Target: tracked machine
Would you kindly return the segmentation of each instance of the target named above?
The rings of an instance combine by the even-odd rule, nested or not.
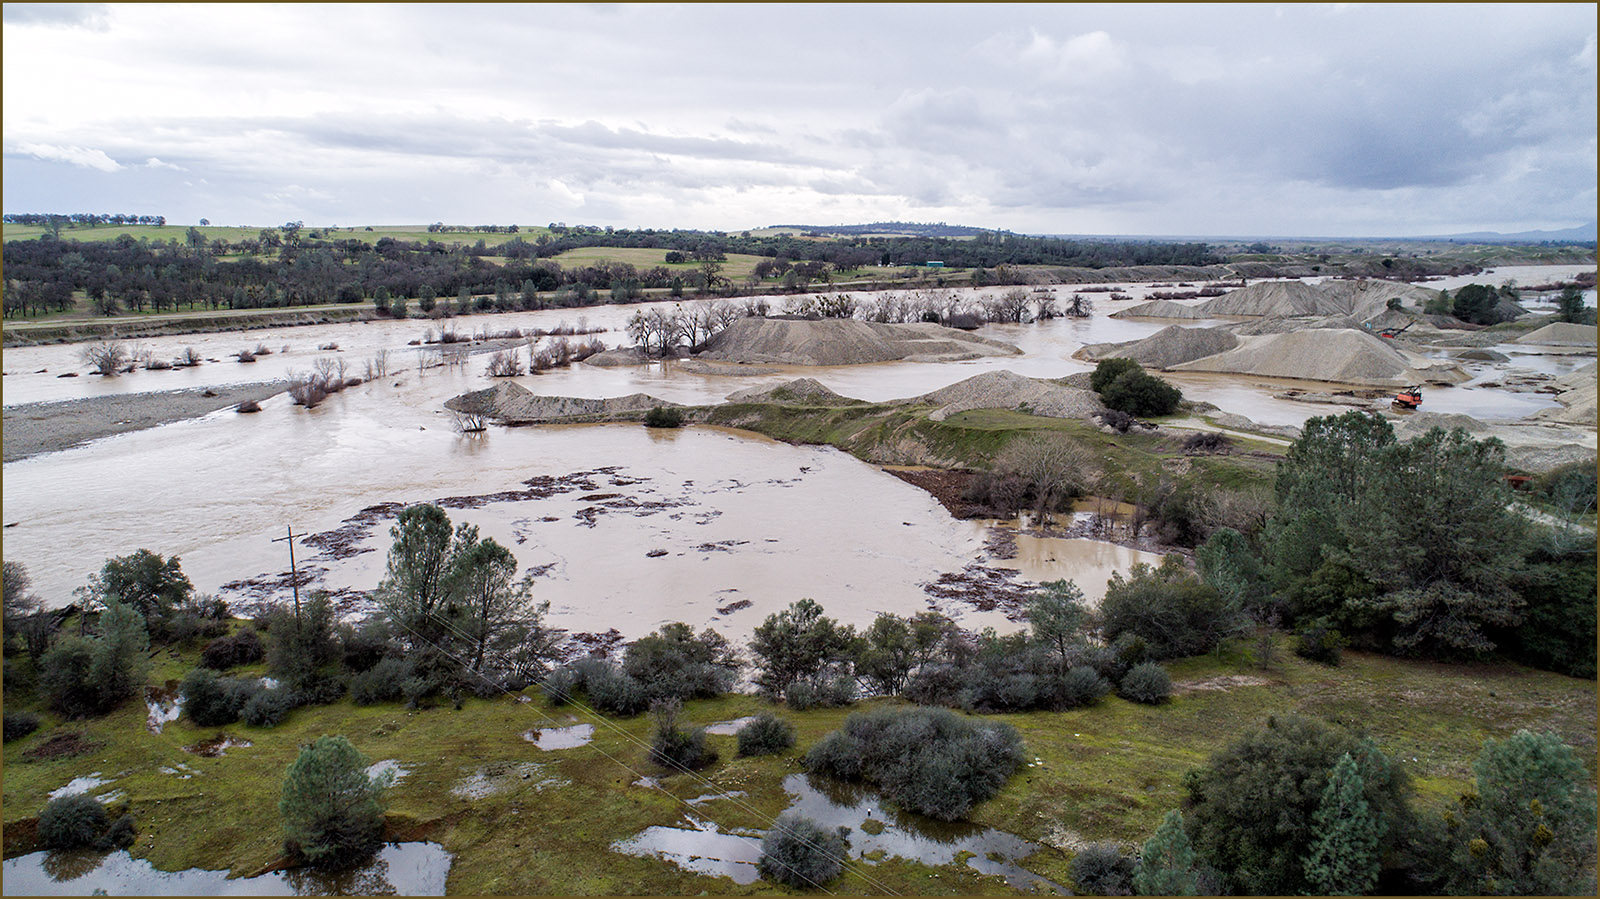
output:
[[[1420,405],[1422,401],[1422,393],[1420,384],[1401,389],[1395,396],[1392,403],[1395,408],[1402,411],[1415,411]]]

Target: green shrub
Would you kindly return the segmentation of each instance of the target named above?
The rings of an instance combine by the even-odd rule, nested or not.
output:
[[[184,714],[197,725],[205,727],[225,725],[237,721],[247,702],[263,689],[257,680],[224,678],[205,668],[194,668],[181,682],[179,690],[184,702]]]
[[[1134,359],[1117,357],[1100,360],[1090,378],[1090,387],[1097,393],[1101,393],[1116,379],[1126,373],[1142,371],[1141,366]]]
[[[37,829],[38,838],[43,846],[52,849],[72,849],[93,846],[107,829],[110,821],[101,802],[85,794],[76,794],[52,799],[40,812]]]
[[[781,718],[770,713],[763,713],[737,731],[738,752],[739,756],[753,756],[775,754],[792,747],[796,741],[796,732],[793,725]]]
[[[202,653],[200,664],[204,667],[220,671],[240,665],[249,664],[259,661],[264,658],[265,650],[254,629],[246,628],[231,636],[221,637],[207,643]]]
[[[963,818],[974,804],[992,797],[1021,763],[1023,747],[1015,729],[1006,724],[985,724],[958,716],[947,709],[900,708],[851,713],[843,727],[824,738],[805,757],[806,770],[846,780],[861,779],[872,782],[907,809],[944,820]]]
[[[1117,572],[1109,582],[1099,610],[1103,637],[1114,642],[1126,634],[1137,635],[1147,643],[1152,657],[1159,659],[1198,655],[1210,651],[1239,625],[1239,614],[1216,591],[1187,569],[1181,556],[1174,554],[1166,557],[1158,569],[1142,563],[1134,565],[1127,577]]]
[[[707,746],[703,728],[684,728],[679,726],[678,719],[681,705],[677,700],[657,701],[652,706],[652,714],[655,720],[650,759],[653,763],[675,771],[699,769],[715,762],[719,755]]]
[[[1597,471],[1594,461],[1580,461],[1561,466],[1540,477],[1537,483],[1537,491],[1563,511],[1571,513],[1594,512],[1597,500]]]
[[[402,683],[407,674],[407,664],[398,658],[384,658],[368,669],[352,677],[350,681],[350,691],[353,702],[357,705],[368,705],[397,700],[402,696]]]
[[[4,712],[3,717],[3,736],[6,743],[26,736],[37,730],[40,725],[39,717],[28,712]]]
[[[683,413],[676,407],[663,407],[657,406],[650,409],[646,414],[644,422],[647,427],[654,428],[677,428],[683,424]]]
[[[842,673],[823,674],[797,679],[789,684],[784,694],[785,704],[795,711],[803,711],[813,708],[833,708],[847,706],[856,700],[857,689],[854,678]]]
[[[778,818],[762,840],[758,870],[762,877],[797,888],[819,888],[838,876],[842,871],[845,847],[842,837],[836,832],[829,832],[812,820],[794,813],[786,813]]]
[[[1060,709],[1077,708],[1094,704],[1110,692],[1111,684],[1093,668],[1088,666],[1075,666],[1067,671],[1054,686],[1051,706]]]
[[[1081,895],[1118,896],[1132,895],[1132,882],[1134,867],[1134,858],[1124,853],[1116,843],[1098,842],[1086,846],[1074,856],[1069,866],[1069,871],[1076,892]]]
[[[629,644],[623,657],[622,670],[644,687],[651,700],[676,698],[682,700],[713,697],[728,691],[737,679],[741,661],[726,638],[708,627],[697,636],[687,624],[675,621]]]
[[[1109,408],[1137,416],[1154,416],[1167,415],[1177,410],[1182,398],[1181,391],[1164,380],[1139,370],[1133,370],[1121,374],[1101,391],[1102,402]]]
[[[1131,701],[1148,704],[1157,704],[1169,698],[1171,691],[1171,682],[1169,674],[1162,666],[1154,662],[1145,662],[1131,668],[1121,681],[1118,688],[1119,695]]]
[[[645,687],[634,678],[612,665],[608,664],[586,678],[587,693],[591,703],[595,708],[607,713],[622,716],[636,715],[649,707],[650,699]]]
[[[270,689],[264,689],[254,694],[242,707],[241,714],[244,722],[252,726],[263,727],[276,727],[298,704],[298,695],[293,691],[282,687]]]
[[[572,701],[574,691],[579,689],[579,676],[570,666],[562,666],[550,672],[539,685],[541,693],[548,702],[556,706],[565,705]]]
[[[349,863],[370,854],[380,843],[383,830],[381,795],[382,787],[365,773],[370,762],[342,736],[323,736],[303,748],[287,770],[279,806],[285,837],[285,851],[292,857],[309,863],[335,865]]]
[[[125,813],[115,820],[107,830],[96,842],[96,848],[102,850],[126,849],[132,846],[137,835],[134,816],[130,813]]]
[[[1297,633],[1293,649],[1295,654],[1309,660],[1336,667],[1342,663],[1343,636],[1336,630],[1317,623]]]

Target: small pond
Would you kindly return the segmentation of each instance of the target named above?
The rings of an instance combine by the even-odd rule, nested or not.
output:
[[[886,809],[872,789],[798,774],[787,776],[782,785],[793,798],[788,810],[809,817],[827,829],[849,827],[849,856],[855,862],[870,865],[879,858],[893,856],[935,866],[952,864],[965,855],[966,865],[983,874],[1003,877],[1009,886],[1025,890],[1069,893],[1065,888],[1022,867],[1019,862],[1043,847],[1012,834],[964,822],[942,822],[914,814]],[[629,839],[614,843],[612,849],[629,855],[657,857],[699,874],[729,877],[742,886],[759,879],[760,833],[749,831],[724,832],[712,821],[685,815],[686,827],[653,826]],[[870,820],[873,831],[863,829]]]
[[[594,724],[579,724],[567,727],[535,729],[523,733],[524,739],[535,744],[540,749],[546,751],[575,748],[587,745],[592,739],[594,732]]]
[[[87,895],[96,891],[118,895],[443,895],[453,857],[435,842],[388,843],[367,865],[339,872],[299,869],[270,873],[251,878],[228,878],[228,872],[196,868],[173,872],[158,871],[147,860],[134,858],[125,850],[106,853],[88,850],[35,852],[3,862],[4,891],[8,895]]]

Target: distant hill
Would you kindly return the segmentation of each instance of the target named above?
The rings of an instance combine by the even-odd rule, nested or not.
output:
[[[1446,240],[1492,242],[1498,243],[1513,242],[1595,242],[1597,238],[1597,221],[1593,221],[1571,228],[1555,230],[1537,230],[1511,233],[1489,232],[1470,232],[1438,236],[1427,239]]]
[[[884,222],[853,225],[773,225],[761,230],[793,230],[809,236],[857,236],[880,235],[959,238],[976,236],[982,234],[1008,234],[1013,232],[1000,230],[942,223]]]

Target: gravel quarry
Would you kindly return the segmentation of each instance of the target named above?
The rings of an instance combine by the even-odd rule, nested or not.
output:
[[[1403,353],[1381,338],[1356,330],[1315,328],[1276,334],[1241,338],[1241,345],[1233,350],[1172,366],[1173,371],[1217,372],[1331,382],[1364,386],[1404,386],[1422,382],[1461,383],[1470,377],[1454,363],[1435,363]]]
[[[1013,345],[933,324],[893,324],[831,319],[823,320],[764,318],[744,318],[709,339],[698,358],[710,361],[818,366],[850,365],[894,361],[925,362],[953,362],[989,356],[1020,355],[1022,351]]]

